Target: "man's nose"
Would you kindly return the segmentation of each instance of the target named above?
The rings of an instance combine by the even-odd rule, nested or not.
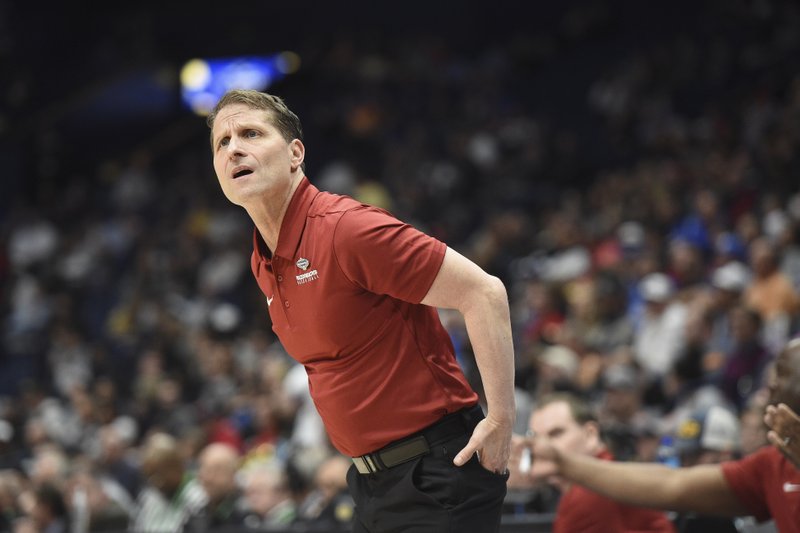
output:
[[[235,138],[231,138],[228,143],[227,147],[228,157],[235,157],[243,155],[242,150],[238,142]]]

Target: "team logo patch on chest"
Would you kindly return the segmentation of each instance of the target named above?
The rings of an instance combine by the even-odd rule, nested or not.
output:
[[[304,284],[315,280],[319,278],[318,271],[315,269],[296,276],[296,280],[298,285]],[[309,268],[310,264],[309,260],[305,258],[301,258],[296,262],[296,266],[302,270],[306,270]]]

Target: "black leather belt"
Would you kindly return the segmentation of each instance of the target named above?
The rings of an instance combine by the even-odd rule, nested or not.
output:
[[[474,406],[445,416],[430,426],[401,440],[392,443],[372,453],[352,458],[358,472],[362,474],[368,474],[388,469],[430,453],[431,445],[466,434],[471,434],[475,426],[484,416],[480,406]]]

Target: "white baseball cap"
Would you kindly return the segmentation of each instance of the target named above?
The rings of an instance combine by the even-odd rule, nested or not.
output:
[[[651,302],[662,303],[668,301],[674,293],[674,287],[670,278],[665,274],[658,272],[646,275],[639,284],[639,290],[642,297],[645,301]]]
[[[687,416],[679,425],[675,437],[675,446],[678,453],[708,450],[713,451],[737,451],[740,446],[740,422],[734,413],[721,406],[715,405]]]

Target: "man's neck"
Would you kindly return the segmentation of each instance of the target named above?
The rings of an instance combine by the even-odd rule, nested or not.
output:
[[[281,227],[286,213],[296,190],[305,176],[299,172],[293,179],[289,187],[284,194],[280,194],[277,198],[268,198],[262,203],[245,208],[250,216],[264,241],[271,252],[274,253],[277,248]]]

